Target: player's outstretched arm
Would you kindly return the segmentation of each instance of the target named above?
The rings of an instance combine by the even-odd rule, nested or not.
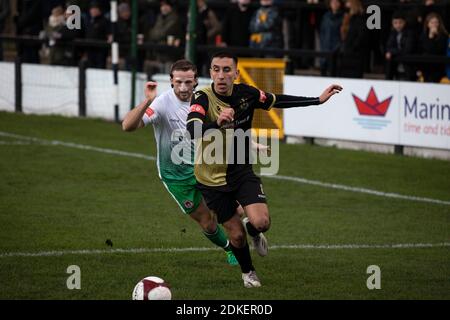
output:
[[[325,89],[325,91],[319,96],[320,104],[325,103],[329,98],[335,94],[336,94],[343,90],[342,86],[335,84],[334,84]]]
[[[333,84],[326,89],[319,97],[313,97],[293,96],[289,95],[277,94],[273,95],[273,102],[269,101],[272,99],[267,99],[266,104],[272,103],[272,107],[277,108],[307,107],[313,105],[319,105],[326,102],[329,98],[335,94],[340,92],[343,88],[339,85]]]
[[[134,131],[139,128],[144,127],[144,123],[142,120],[142,118],[147,109],[156,97],[157,93],[157,82],[146,82],[144,90],[145,96],[145,100],[136,107],[129,111],[126,115],[122,123],[122,129],[127,132]]]

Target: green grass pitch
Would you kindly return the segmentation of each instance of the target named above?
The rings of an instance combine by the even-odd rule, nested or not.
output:
[[[214,248],[201,233],[199,227],[181,212],[159,180],[154,161],[146,159],[41,142],[53,140],[154,156],[156,152],[152,128],[147,128],[134,133],[123,133],[119,125],[99,120],[16,114],[0,112],[0,299],[130,299],[134,285],[143,277],[153,275],[163,277],[171,286],[174,299],[296,299],[450,299],[450,162],[302,145],[280,145],[280,175],[416,197],[443,200],[437,203],[395,198],[264,177],[264,189],[267,193],[272,225],[267,235],[270,246],[283,246],[271,249],[267,257],[261,258],[252,251],[255,266],[263,286],[255,289],[243,288],[239,267],[227,266],[224,252]],[[68,290],[66,284],[69,265],[78,265],[81,270],[81,290]],[[369,265],[378,265],[381,271],[381,289],[369,290],[366,285]],[[211,248],[205,251],[173,251],[173,248]],[[111,249],[140,249],[145,252],[115,252]],[[8,135],[12,134],[43,139],[36,141]],[[412,244],[411,248],[388,247],[394,244]],[[417,247],[418,244],[434,244],[429,247]],[[112,240],[112,247],[105,244],[106,239]]]

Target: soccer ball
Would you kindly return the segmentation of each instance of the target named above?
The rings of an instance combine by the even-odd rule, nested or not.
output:
[[[167,283],[163,279],[154,276],[150,276],[145,278],[138,282],[133,291],[132,296],[132,300],[171,300],[172,296],[170,289]]]

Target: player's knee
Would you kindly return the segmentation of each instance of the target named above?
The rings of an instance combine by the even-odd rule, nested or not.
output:
[[[261,218],[260,218],[252,224],[259,232],[265,232],[269,230],[270,226],[270,218],[268,217],[263,217]]]
[[[198,222],[202,229],[206,232],[211,234],[215,233],[217,229],[217,225],[213,218],[206,218],[199,221]]]
[[[195,212],[191,213],[190,217],[195,220],[204,231],[211,234],[215,232],[217,228],[217,224],[216,221],[210,213],[209,211],[198,208]]]
[[[246,242],[246,237],[244,233],[238,233],[236,232],[229,235],[229,239],[234,247],[239,248],[241,248],[245,246]]]
[[[201,226],[204,231],[210,234],[214,234],[217,230],[217,225],[213,223],[208,223],[210,224],[205,224]]]

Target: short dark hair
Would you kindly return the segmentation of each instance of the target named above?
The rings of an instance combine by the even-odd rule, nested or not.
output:
[[[189,60],[181,59],[183,60],[179,60],[173,63],[170,70],[170,77],[172,80],[173,76],[173,72],[176,71],[188,71],[190,70],[194,72],[196,79],[198,76],[197,69],[196,65],[189,61]]]
[[[99,1],[95,0],[97,1],[92,1],[89,6],[89,8],[97,8],[101,10],[102,12],[103,10],[102,6],[100,2],[101,1]]]
[[[405,12],[397,10],[399,11],[395,11],[392,16],[392,20],[397,19],[401,19],[406,21],[406,17]]]
[[[222,51],[215,52],[211,57],[211,63],[214,58],[229,58],[233,59],[233,60],[237,67],[238,62],[238,58],[236,55],[229,51],[222,50]]]

